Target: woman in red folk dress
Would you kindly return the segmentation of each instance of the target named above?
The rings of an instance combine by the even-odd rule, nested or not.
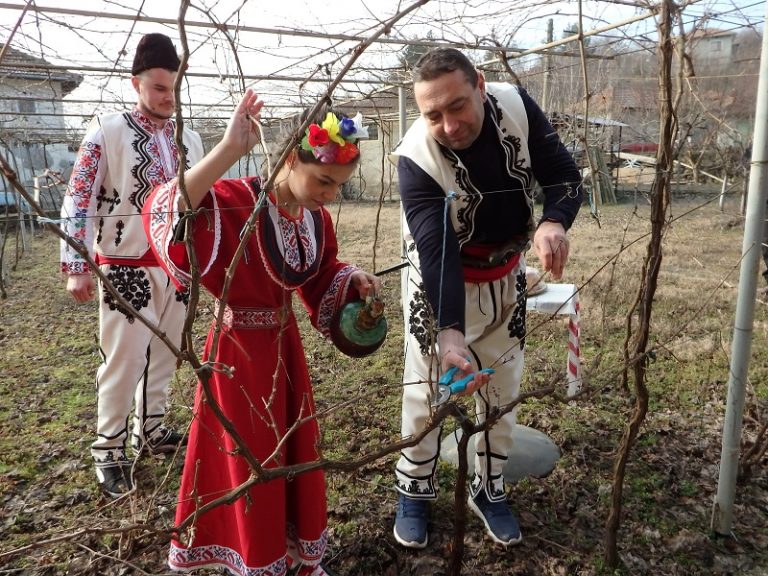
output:
[[[333,201],[340,187],[350,178],[360,156],[356,141],[366,135],[358,114],[353,120],[328,112],[311,125],[278,174],[273,187],[264,194],[260,177],[217,181],[233,163],[256,143],[258,131],[252,119],[258,119],[263,102],[249,90],[237,107],[222,139],[204,159],[185,173],[185,184],[192,208],[199,210],[192,225],[193,243],[202,283],[218,301],[245,222],[256,206],[260,206],[254,229],[235,271],[224,312],[222,330],[214,358],[209,358],[214,331],[209,332],[204,356],[217,368],[230,367],[230,374],[216,369],[210,381],[213,397],[248,448],[265,469],[318,460],[319,434],[309,375],[292,304],[292,293],[297,292],[315,327],[328,336],[332,315],[349,300],[375,294],[381,285],[377,278],[337,259],[337,244],[330,215],[322,204]],[[327,541],[325,478],[321,470],[255,484],[240,499],[197,515],[199,508],[249,480],[251,469],[230,434],[223,428],[198,386],[176,517],[177,525],[194,516],[192,524],[172,541],[169,559],[171,569],[223,568],[236,575],[277,576],[287,574],[321,576],[329,573],[321,564]],[[145,226],[156,255],[172,279],[181,286],[190,282],[189,261],[179,231],[180,215],[186,207],[175,180],[156,189],[144,207]],[[291,429],[300,418],[304,423]]]

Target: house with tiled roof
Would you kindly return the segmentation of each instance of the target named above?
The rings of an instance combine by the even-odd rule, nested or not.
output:
[[[709,70],[724,70],[733,64],[737,49],[737,32],[733,30],[724,30],[709,28],[696,30],[686,38],[688,50],[697,68],[705,68]]]

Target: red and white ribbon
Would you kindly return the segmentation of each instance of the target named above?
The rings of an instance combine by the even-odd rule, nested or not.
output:
[[[572,396],[578,393],[581,389],[581,385],[580,334],[580,319],[579,315],[580,305],[577,292],[573,296],[574,313],[569,315],[568,334],[568,351],[567,366],[568,396]]]

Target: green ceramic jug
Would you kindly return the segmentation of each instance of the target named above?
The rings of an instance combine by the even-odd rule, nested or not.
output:
[[[386,336],[388,328],[386,319],[384,315],[384,303],[379,297],[369,297],[364,301],[358,300],[347,303],[334,316],[331,322],[331,338],[335,346],[344,353],[349,356],[357,358],[371,354],[380,347]]]

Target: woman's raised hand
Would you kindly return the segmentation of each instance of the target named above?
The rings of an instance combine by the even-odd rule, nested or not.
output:
[[[189,169],[185,175],[185,182],[191,208],[197,208],[216,181],[224,175],[230,167],[236,163],[240,157],[248,153],[259,140],[261,132],[258,122],[264,104],[250,88],[244,95],[231,116],[223,137],[205,157]]]

